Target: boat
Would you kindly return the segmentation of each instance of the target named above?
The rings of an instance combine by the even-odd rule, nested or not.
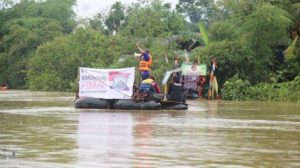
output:
[[[176,102],[164,100],[163,101],[164,95],[152,96],[157,98],[149,99],[141,99],[137,100],[132,98],[134,81],[135,69],[134,67],[118,69],[103,69],[87,68],[79,67],[79,86],[78,99],[74,102],[75,108],[108,109],[131,110],[159,110],[163,109],[172,110],[170,109],[179,110],[184,110],[188,109],[188,104],[180,102]]]
[[[123,99],[104,99],[88,97],[86,98],[80,98],[75,101],[75,108],[86,108],[91,109],[89,108],[96,109],[110,109],[131,110],[164,110],[162,109],[171,110],[184,110],[188,109],[188,104],[187,104],[180,102],[175,102],[164,100],[156,101],[158,100],[143,100]]]

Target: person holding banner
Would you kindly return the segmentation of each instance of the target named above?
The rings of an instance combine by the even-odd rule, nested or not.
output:
[[[152,62],[152,57],[148,49],[143,50],[138,43],[136,44],[141,54],[140,53],[139,69],[142,80],[146,79],[150,77],[150,73]]]

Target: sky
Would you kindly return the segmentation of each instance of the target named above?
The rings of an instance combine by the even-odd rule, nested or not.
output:
[[[125,5],[126,6],[127,4],[127,6],[134,2],[137,2],[137,0],[81,0],[77,0],[77,5],[75,9],[75,13],[76,12],[78,17],[92,17],[98,13],[102,11],[106,11],[109,10],[110,6],[116,2],[117,1],[118,1]],[[174,6],[178,3],[178,0],[162,0],[165,2],[171,3],[173,7]]]

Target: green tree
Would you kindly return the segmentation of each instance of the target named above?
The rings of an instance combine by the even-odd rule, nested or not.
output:
[[[26,72],[28,68],[28,60],[33,54],[36,48],[41,44],[49,40],[51,40],[55,37],[61,35],[62,28],[58,22],[54,20],[45,19],[41,18],[20,18],[22,19],[17,19],[10,22],[6,25],[8,33],[3,36],[2,40],[0,40],[0,47],[3,52],[2,56],[5,61],[1,62],[1,71],[0,73],[4,81],[9,84],[11,88],[24,88],[26,83]]]
[[[238,41],[229,41],[225,40],[221,42],[212,42],[209,46],[202,48],[199,47],[192,52],[191,59],[192,60],[199,58],[202,63],[206,63],[210,66],[212,58],[216,58],[218,65],[218,70],[216,74],[220,86],[222,86],[225,81],[230,78],[237,74],[243,79],[246,79],[254,83],[258,80],[260,80],[259,78],[263,76],[260,72],[264,72],[260,68],[259,70],[254,58],[252,50],[243,45]]]
[[[178,4],[176,6],[177,11],[182,14],[189,17],[190,21],[193,23],[197,23],[200,21],[208,22],[210,16],[211,17],[213,15],[214,7],[214,1],[212,0],[179,0]]]
[[[121,35],[126,36],[137,38],[143,38],[148,39],[160,37],[165,37],[178,34],[184,30],[185,26],[185,22],[183,18],[174,12],[171,11],[169,7],[164,5],[161,1],[157,0],[153,0],[150,4],[140,4],[131,8],[128,13],[126,20],[126,24],[121,31]]]
[[[89,22],[89,26],[93,29],[99,32],[104,33],[105,33],[105,27],[104,29],[103,19],[104,19],[101,13],[97,13],[99,14],[96,14],[93,18],[88,21]]]
[[[125,11],[124,13],[125,7],[120,3],[122,2],[117,2],[112,5],[110,10],[108,16],[105,21],[105,25],[106,25],[108,29],[111,33],[118,32],[120,28],[124,22],[125,16]]]
[[[29,67],[28,62],[34,53],[37,47],[45,43],[54,39],[55,37],[60,36],[64,33],[68,33],[72,32],[75,24],[74,17],[74,13],[72,7],[76,1],[72,0],[67,0],[63,2],[56,0],[50,0],[38,2],[31,0],[22,0],[18,3],[14,3],[8,8],[3,8],[0,12],[0,55],[1,59],[0,66],[1,64],[0,70],[1,82],[8,83],[11,88],[26,88],[27,72]],[[1,1],[5,3],[10,1]]]
[[[34,56],[30,60],[30,68],[28,72],[28,84],[30,89],[35,90],[41,90],[54,91],[58,90],[63,91],[70,90],[74,89],[75,85],[75,81],[77,74],[78,67],[95,67],[99,68],[108,66],[105,62],[106,58],[105,49],[106,45],[106,37],[93,30],[89,29],[77,29],[76,32],[70,35],[62,37],[59,37],[52,41],[38,48]]]
[[[212,32],[210,36],[210,39],[213,41],[221,41],[225,40],[232,41],[236,40],[238,37],[238,28],[235,24],[231,23],[231,21],[226,20],[224,21],[217,21],[211,24],[210,28],[210,32]]]
[[[71,33],[73,30],[75,26],[75,14],[73,10],[73,8],[74,4],[75,6],[76,0],[63,0],[65,1],[57,0],[45,0],[47,1],[40,2],[36,2],[29,6],[27,7],[25,12],[31,17],[39,17],[52,19],[56,20],[60,23],[63,28],[63,32],[66,33]]]
[[[263,3],[257,5],[253,13],[246,17],[246,19],[240,30],[240,40],[242,44],[251,48],[254,53],[258,65],[260,65],[266,68],[262,68],[267,70],[267,66],[272,66],[274,59],[273,48],[275,48],[279,45],[287,45],[289,41],[288,33],[288,29],[292,22],[289,13],[280,8],[279,8],[268,3]]]

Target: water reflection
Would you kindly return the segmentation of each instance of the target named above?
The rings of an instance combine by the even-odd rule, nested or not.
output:
[[[139,115],[135,118],[137,122],[137,123],[134,128],[134,137],[136,138],[135,142],[134,146],[135,144],[136,149],[134,153],[135,161],[134,166],[139,168],[148,167],[153,167],[151,164],[151,162],[147,162],[147,160],[151,160],[151,154],[148,150],[152,143],[151,141],[153,129],[154,129],[152,125],[151,127],[150,121],[152,118],[153,116],[150,112],[149,114]]]
[[[105,112],[97,110],[79,110],[77,138],[78,149],[77,152],[79,165],[85,167],[118,167],[122,164],[122,167],[154,167],[161,164],[156,159],[157,151],[153,150],[157,147],[161,145],[157,140],[157,134],[160,134],[161,127],[156,125],[156,121],[162,118],[166,119],[170,117],[180,119],[186,113],[183,111],[170,111],[160,112],[162,111],[154,112],[149,111],[121,112],[115,111]]]
[[[53,116],[34,115],[30,115],[30,109],[27,109],[27,114],[16,114],[15,110],[6,110],[6,113],[0,112],[1,124],[1,131],[0,148],[3,152],[0,152],[2,159],[9,157],[14,150],[17,159],[23,159],[28,160],[33,159],[36,161],[43,161],[61,163],[65,163],[74,161],[74,155],[71,154],[71,152],[75,147],[75,141],[68,136],[76,128],[73,121],[67,120]],[[39,111],[39,113],[44,113],[44,111]]]
[[[76,149],[76,142],[71,136],[76,129],[76,123],[74,120],[73,107],[68,107],[71,98],[68,93],[61,93],[35,92],[8,90],[10,91],[0,92],[0,167],[33,167],[33,165],[41,165],[37,167],[57,167],[57,165],[65,164],[69,164],[77,160],[72,150]],[[60,98],[54,98],[60,95]]]
[[[212,101],[198,100],[188,102],[191,107],[186,111],[128,111],[89,109],[91,110],[78,110],[73,107],[74,94],[66,94],[20,91],[8,91],[0,94],[0,167],[48,167],[52,168],[57,167],[299,167],[300,147],[299,140],[300,122],[300,105],[295,103],[241,102]],[[28,96],[33,96],[27,101]]]
[[[126,167],[131,164],[130,158],[132,158],[133,138],[132,134],[133,130],[133,121],[132,117],[130,113],[101,113],[97,112],[79,111],[79,119],[77,136],[78,152],[80,165],[84,167],[97,166],[113,166],[114,162],[120,164]]]

